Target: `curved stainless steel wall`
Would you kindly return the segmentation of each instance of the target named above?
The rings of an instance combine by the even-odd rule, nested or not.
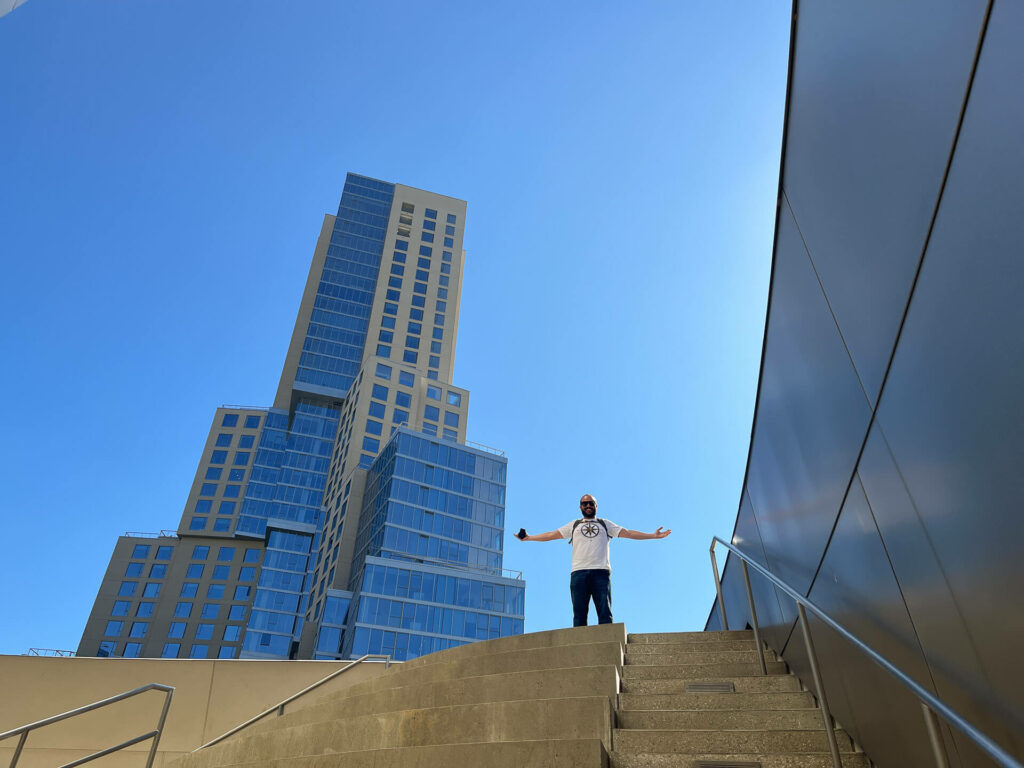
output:
[[[769,309],[751,446],[733,542],[818,604],[1015,754],[1024,754],[1024,387],[1024,24],[1024,2],[950,2],[878,1],[796,3]],[[910,695],[818,623],[814,631],[833,712],[880,767],[932,765],[920,709]],[[768,642],[808,681],[809,671],[790,602],[754,577],[756,601]],[[739,565],[729,562],[723,584],[731,626],[748,620]],[[986,765],[966,739],[945,734],[954,765]],[[707,628],[721,627],[713,609]]]

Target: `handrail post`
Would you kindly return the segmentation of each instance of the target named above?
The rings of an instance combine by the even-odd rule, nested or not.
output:
[[[825,728],[826,735],[833,762],[834,768],[842,768],[842,765],[835,736],[834,727],[823,683],[821,677],[817,659],[810,633],[809,624],[804,606],[802,602],[797,601],[797,607],[809,661]]]
[[[927,729],[933,752],[937,768],[949,768],[949,763],[945,748],[943,744],[939,723],[935,714],[926,703],[921,702]]]
[[[761,639],[755,605],[746,561],[741,559],[742,570],[745,583],[755,642],[758,652],[758,658],[762,675],[767,675],[767,670],[763,645]]]
[[[163,732],[173,693],[173,689],[169,691],[165,691],[165,701],[157,725],[157,733],[153,738],[145,768],[151,768],[155,758],[159,742]]]
[[[709,552],[714,574],[715,584],[723,630],[728,632],[729,628],[726,613],[717,563],[715,549],[715,541],[713,538]]]
[[[12,757],[10,768],[15,768],[21,754],[28,735],[29,731],[25,731],[20,735],[19,740]]]

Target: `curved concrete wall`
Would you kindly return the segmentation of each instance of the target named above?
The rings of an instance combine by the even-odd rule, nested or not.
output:
[[[944,3],[875,1],[860,3],[795,3],[790,72],[769,307],[751,447],[732,540],[1016,754],[1024,754],[1024,610],[1024,513],[1024,226],[1024,4],[1007,0]],[[814,630],[834,714],[880,766],[932,765],[920,710],[912,697],[820,624]],[[769,642],[805,680],[809,673],[791,602],[753,577],[758,610]],[[743,626],[748,614],[739,565],[729,561],[723,578],[731,629]],[[986,765],[965,738],[945,734],[954,765]],[[712,610],[707,628],[720,629],[718,611]]]

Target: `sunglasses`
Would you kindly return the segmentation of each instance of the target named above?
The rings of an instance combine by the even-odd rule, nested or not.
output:
[[[593,501],[581,501],[579,506],[596,506],[595,502]]]

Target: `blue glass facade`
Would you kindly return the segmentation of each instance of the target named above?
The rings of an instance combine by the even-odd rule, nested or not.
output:
[[[339,397],[345,396],[360,368],[394,190],[394,185],[349,173],[346,180],[317,293],[295,380],[331,390]]]
[[[402,660],[470,642],[523,633],[525,585],[522,579],[502,576],[502,540],[507,460],[501,457],[400,428],[369,467],[350,583],[353,594],[348,631],[342,645],[343,655],[358,656],[367,653],[385,653]]]
[[[256,453],[235,535],[266,538],[267,552],[255,592],[253,606],[243,644],[243,656],[289,657],[293,643],[298,641],[308,600],[308,581],[323,524],[323,494],[338,425],[338,409],[300,399],[289,422],[289,413],[275,409],[269,411]]]

